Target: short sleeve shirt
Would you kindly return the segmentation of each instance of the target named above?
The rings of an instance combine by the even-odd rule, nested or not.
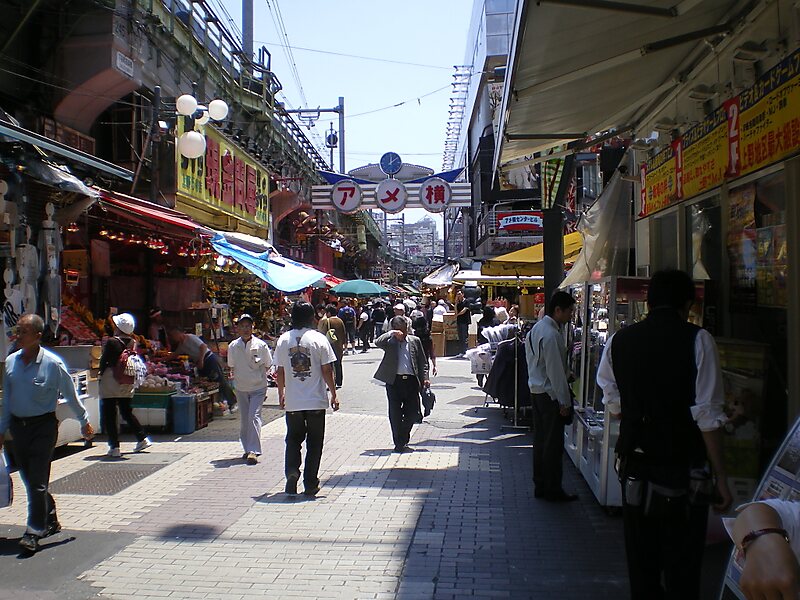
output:
[[[278,341],[273,362],[284,370],[286,411],[293,411],[326,409],[328,404],[327,388],[322,375],[322,366],[336,361],[336,356],[326,337],[318,331],[307,329],[294,329],[283,334]]]
[[[174,351],[179,355],[187,355],[193,362],[197,362],[201,358],[200,353],[200,349],[205,343],[197,336],[193,334],[186,334],[184,340]]]
[[[235,390],[245,392],[253,392],[257,390],[264,389],[268,386],[267,371],[272,365],[272,355],[266,343],[256,336],[252,336],[246,343],[242,338],[238,338],[229,345],[227,358],[228,366],[233,369]]]

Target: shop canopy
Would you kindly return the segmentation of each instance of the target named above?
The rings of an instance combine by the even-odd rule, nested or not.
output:
[[[273,287],[284,292],[293,292],[301,290],[324,278],[327,274],[303,264],[281,256],[274,248],[260,253],[247,250],[241,246],[231,243],[222,233],[217,233],[211,240],[212,245],[217,253],[232,259],[236,261]]]
[[[544,244],[541,243],[494,258],[484,263],[481,268],[481,274],[489,276],[507,275],[540,276],[544,275]],[[581,233],[575,232],[564,236],[564,260],[570,260],[577,256],[580,252],[583,245],[583,239]]]
[[[212,231],[196,223],[183,213],[165,207],[159,206],[147,201],[117,192],[100,190],[100,202],[104,208],[136,222],[145,227],[152,227],[154,223],[162,223],[184,231],[204,235],[211,237]]]
[[[450,286],[453,282],[454,275],[458,273],[461,266],[457,263],[447,263],[437,268],[422,280],[423,284],[429,287],[437,288]]]
[[[635,0],[628,2],[591,2],[583,0],[518,1],[509,63],[506,71],[502,101],[497,111],[501,119],[495,135],[495,170],[513,168],[513,161],[527,161],[536,153],[568,143],[573,149],[598,132],[632,130],[647,133],[659,106],[669,101],[670,95],[700,63],[714,60],[715,48],[704,40],[726,35],[744,26],[752,11],[762,10],[768,2],[728,0]]]
[[[453,282],[459,284],[471,284],[488,286],[509,287],[519,286],[526,287],[542,287],[544,284],[544,278],[540,276],[499,276],[483,275],[481,271],[473,270],[462,270],[453,277]]]

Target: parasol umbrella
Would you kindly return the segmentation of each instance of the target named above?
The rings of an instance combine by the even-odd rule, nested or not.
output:
[[[345,297],[358,297],[356,298],[388,295],[389,291],[382,286],[372,281],[359,279],[344,282],[337,285],[330,290],[334,295]]]

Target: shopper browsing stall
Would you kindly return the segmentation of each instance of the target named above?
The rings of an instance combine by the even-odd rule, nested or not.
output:
[[[272,365],[272,356],[266,342],[253,335],[253,317],[245,313],[240,316],[236,326],[239,337],[230,344],[228,350],[228,366],[232,369],[235,392],[240,410],[240,439],[244,452],[243,458],[249,465],[256,465],[262,452],[260,434],[262,425],[261,410],[268,389],[267,373]]]
[[[121,381],[128,367],[128,362],[139,360],[135,355],[135,341],[132,337],[135,327],[135,318],[128,313],[112,316],[114,335],[107,340],[100,359],[100,373],[99,394],[101,406],[101,420],[103,432],[107,437],[109,449],[106,455],[113,458],[121,458],[117,413],[131,427],[138,441],[133,452],[141,452],[153,445],[151,440],[146,436],[141,424],[133,413],[131,402],[134,394],[134,380]]]
[[[212,352],[201,338],[195,335],[185,333],[179,328],[174,328],[169,331],[169,338],[170,346],[173,350],[172,356],[186,355],[194,363],[199,375],[219,384],[220,394],[227,403],[231,413],[238,410],[236,398],[224,372],[221,362],[217,355]]]

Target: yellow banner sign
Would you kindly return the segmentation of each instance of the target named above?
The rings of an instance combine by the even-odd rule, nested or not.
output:
[[[800,49],[762,76],[752,88],[729,100],[657,155],[641,165],[642,192],[640,217],[644,217],[675,203],[719,186],[727,179],[732,179],[755,171],[792,155],[800,149]]]
[[[213,128],[208,126],[198,126],[197,129],[206,136],[206,153],[197,159],[187,159],[176,152],[177,160],[177,189],[178,193],[218,209],[221,213],[232,214],[244,220],[262,227],[269,226],[269,176],[267,171],[238,147],[227,140]],[[179,119],[178,134],[182,132],[182,119]]]

